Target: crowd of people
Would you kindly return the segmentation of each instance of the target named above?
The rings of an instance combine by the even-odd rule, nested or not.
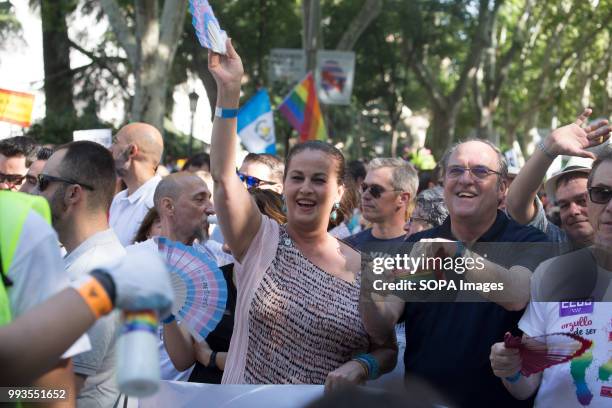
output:
[[[0,221],[0,343],[0,357],[2,385],[26,385],[68,389],[79,407],[111,407],[121,397],[115,377],[120,310],[158,309],[160,365],[163,380],[234,384],[322,384],[328,392],[376,379],[395,369],[401,349],[406,383],[422,381],[434,390],[433,405],[454,407],[577,406],[609,406],[612,389],[612,151],[606,147],[612,128],[605,120],[588,125],[588,108],[574,122],[550,132],[517,175],[511,175],[500,148],[485,140],[469,140],[451,146],[434,171],[420,174],[410,162],[396,157],[346,163],[342,152],[326,142],[310,141],[293,145],[284,160],[271,154],[248,154],[237,170],[235,163],[237,140],[235,114],[220,114],[213,121],[210,154],[200,153],[187,160],[182,170],[162,177],[159,170],[165,144],[158,129],[145,123],[130,123],[117,131],[110,149],[88,140],[47,148],[22,135],[0,141]],[[503,293],[479,292],[462,301],[412,301],[363,289],[372,282],[365,260],[372,248],[417,248],[411,243],[420,243],[419,251],[442,258],[477,259],[486,243],[500,246],[482,261],[483,268],[462,273],[461,279],[473,283],[496,282],[505,286]],[[220,323],[204,340],[197,340],[170,311],[173,297],[169,277],[159,254],[158,236],[179,242],[207,255],[221,268],[229,290],[226,310]],[[590,349],[578,359],[527,377],[521,374],[521,353],[503,343],[508,332],[525,338],[569,331],[593,341]],[[238,108],[243,70],[241,59],[228,40],[228,55],[208,54],[209,69],[217,84],[217,107],[230,113]],[[558,156],[572,157],[564,166],[541,186],[547,170]],[[558,207],[560,223],[556,225],[547,209]]]

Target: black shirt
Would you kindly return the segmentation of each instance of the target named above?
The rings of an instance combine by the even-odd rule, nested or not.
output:
[[[406,333],[406,350],[404,356],[406,376],[416,375],[427,381],[450,400],[451,406],[470,407],[512,407],[533,406],[533,400],[521,401],[515,399],[505,388],[499,378],[495,377],[490,366],[489,356],[491,347],[494,343],[503,341],[504,334],[508,331],[518,330],[517,325],[523,312],[510,312],[491,302],[475,303],[415,303],[406,303],[404,314]],[[495,222],[487,232],[481,236],[478,242],[545,242],[549,239],[544,233],[532,227],[522,226],[510,219],[502,212],[498,210]],[[408,242],[416,242],[424,238],[441,238],[456,240],[451,231],[451,221],[449,216],[441,226],[414,234],[408,238]],[[533,271],[535,267],[533,257],[525,257],[525,261],[517,259],[517,263],[527,266]],[[517,253],[517,258],[523,257]]]
[[[389,239],[382,239],[374,237],[372,233],[372,229],[370,228],[350,236],[344,239],[344,241],[354,248],[363,251],[365,245],[375,243],[400,243],[405,241],[405,234],[398,237]]]
[[[233,330],[237,291],[232,278],[234,264],[229,264],[224,266],[220,267],[227,283],[228,289],[228,296],[226,304],[226,309],[222,318],[214,330],[206,337],[206,341],[211,349],[218,352],[227,352],[228,350]],[[196,361],[194,368],[189,378],[189,382],[207,383],[220,384],[223,373],[219,368],[209,368]]]

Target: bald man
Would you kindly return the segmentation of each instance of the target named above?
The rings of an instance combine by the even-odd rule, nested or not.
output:
[[[127,189],[120,192],[114,197],[110,210],[110,223],[121,243],[125,246],[132,244],[135,235],[147,212],[153,205],[153,195],[161,177],[154,175],[160,162],[163,151],[163,137],[155,127],[145,123],[132,123],[121,128],[114,138],[111,150],[115,163],[116,174],[127,184]]]
[[[212,204],[210,200],[211,194],[203,180],[195,174],[188,172],[179,172],[164,177],[155,190],[154,199],[155,207],[160,217],[161,227],[161,236],[180,242],[186,245],[192,245],[196,238],[201,239],[203,219],[214,213]],[[165,350],[163,341],[159,341],[161,374],[163,380],[187,381],[191,373],[191,368],[182,372],[177,371]],[[153,253],[159,251],[155,238],[125,248],[129,257],[133,250],[145,248]]]

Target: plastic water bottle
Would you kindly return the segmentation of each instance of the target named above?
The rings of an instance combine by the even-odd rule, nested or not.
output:
[[[154,394],[159,389],[160,371],[157,330],[158,326],[157,314],[153,311],[143,311],[139,312],[123,312],[123,324],[118,342],[117,367],[117,381],[120,392],[130,396],[141,398]]]

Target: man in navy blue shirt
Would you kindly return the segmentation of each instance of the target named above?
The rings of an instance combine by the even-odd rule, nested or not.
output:
[[[527,298],[518,296],[516,301],[444,303],[440,302],[417,303],[387,302],[377,303],[378,316],[372,319],[372,314],[364,313],[364,324],[378,332],[383,340],[383,326],[387,323],[386,336],[392,336],[393,324],[402,318],[405,322],[407,346],[404,357],[407,378],[415,376],[425,380],[443,394],[450,406],[489,407],[521,406],[528,403],[518,401],[508,394],[490,369],[489,352],[492,344],[503,339],[504,334],[515,329],[528,299],[530,275],[540,261],[531,251],[504,250],[506,244],[500,244],[484,262],[484,270],[467,272],[461,277],[470,282],[504,282],[510,290],[526,294]],[[547,242],[546,234],[534,228],[522,226],[508,218],[498,207],[505,193],[507,167],[504,157],[495,146],[485,141],[473,140],[453,146],[442,160],[444,175],[444,197],[450,214],[441,226],[412,235],[407,241],[417,242],[427,238],[436,256],[468,259],[478,256],[476,249],[486,243]],[[512,251],[511,257],[505,256]]]
[[[418,176],[416,171],[410,163],[398,158],[376,158],[369,163],[366,177],[361,186],[362,193],[361,206],[363,217],[372,224],[372,227],[346,238],[345,242],[364,252],[368,244],[389,244],[403,242],[405,238],[405,232],[403,228],[414,205],[418,184]]]

